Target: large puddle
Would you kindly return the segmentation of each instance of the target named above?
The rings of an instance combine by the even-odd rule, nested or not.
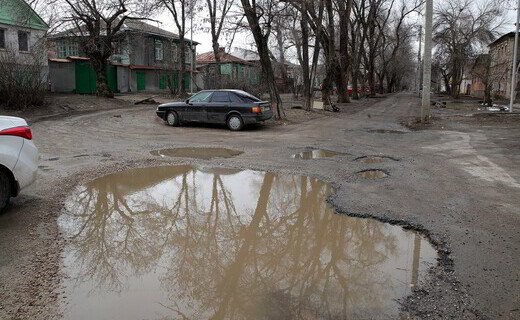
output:
[[[332,189],[328,184],[310,177],[223,169],[197,169],[190,166],[165,167],[136,169],[103,177],[77,189],[67,200],[65,209],[59,220],[60,227],[68,239],[64,254],[65,296],[63,307],[64,319],[319,319],[394,318],[398,315],[398,299],[406,296],[435,261],[436,253],[429,243],[416,233],[373,220],[356,218],[336,214],[326,201]]]
[[[216,158],[229,158],[237,156],[244,152],[235,150],[223,148],[194,148],[186,147],[184,148],[171,148],[167,149],[155,150],[151,151],[150,153],[155,156],[166,157],[170,157],[191,158],[208,160]]]

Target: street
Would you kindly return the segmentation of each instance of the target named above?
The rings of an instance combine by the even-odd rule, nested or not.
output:
[[[43,319],[60,318],[67,295],[63,288],[65,277],[63,266],[64,249],[69,241],[57,223],[66,200],[76,187],[107,174],[134,168],[183,164],[205,167],[233,168],[313,177],[330,183],[334,189],[329,200],[336,212],[356,217],[372,219],[418,231],[437,249],[439,258],[427,275],[400,304],[402,318],[463,319],[520,319],[520,254],[519,250],[520,236],[520,129],[518,115],[502,120],[492,117],[475,119],[457,112],[437,111],[433,126],[412,130],[401,124],[418,114],[419,98],[409,93],[401,93],[342,106],[341,113],[321,116],[303,123],[254,127],[240,132],[231,132],[222,127],[198,126],[168,127],[155,114],[156,105],[138,106],[54,118],[35,122],[32,126],[34,141],[40,152],[40,168],[37,182],[12,201],[11,207],[0,219],[0,319]],[[244,152],[231,158],[197,159],[156,156],[152,151],[177,147],[221,147]],[[333,157],[305,160],[292,156],[311,149],[323,149],[341,153]],[[381,169],[387,176],[380,179],[365,179],[357,173],[368,169]],[[357,161],[365,156],[381,156],[384,161]]]

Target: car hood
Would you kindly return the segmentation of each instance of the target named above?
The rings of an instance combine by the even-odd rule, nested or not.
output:
[[[158,106],[159,109],[163,108],[172,107],[180,106],[184,106],[186,105],[185,102],[172,102],[168,103],[165,103]]]

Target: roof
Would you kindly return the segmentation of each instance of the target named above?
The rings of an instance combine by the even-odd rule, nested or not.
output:
[[[229,54],[222,50],[220,50],[218,54],[220,59],[221,64],[222,63],[236,63],[241,64],[250,65],[251,63],[247,61],[230,54]],[[196,60],[197,64],[209,64],[216,63],[215,55],[214,55],[213,51],[209,52],[208,52],[197,55],[197,56]]]
[[[489,47],[494,46],[504,41],[509,38],[514,38],[515,34],[515,32],[510,32],[503,35],[497,39],[493,42],[488,45],[491,46]]]
[[[247,61],[259,61],[260,59],[259,54],[256,52],[251,50],[240,48],[234,48],[233,53],[235,56]]]
[[[13,25],[27,28],[40,30],[47,31],[49,28],[48,24],[34,11],[32,7],[23,0],[0,0],[0,23],[9,25]]]
[[[124,23],[119,32],[133,32],[144,33],[153,35],[174,40],[179,40],[179,35],[147,23],[141,20],[130,20],[126,19]],[[76,36],[82,36],[88,31],[79,29],[76,27],[70,29],[53,34],[50,38],[56,38]],[[200,43],[193,41],[191,42],[195,45]],[[191,40],[186,38],[185,40],[189,43]]]
[[[72,62],[72,61],[68,59],[54,58],[49,58],[48,61],[51,62],[64,63],[68,63]]]

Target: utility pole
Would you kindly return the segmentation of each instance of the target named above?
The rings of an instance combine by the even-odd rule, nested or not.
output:
[[[193,16],[194,4],[194,0],[190,0],[190,34],[191,32],[190,39],[190,58],[191,56],[190,63],[190,94],[193,94],[193,86],[194,78],[193,80],[194,70],[194,64],[195,56],[193,50]]]
[[[426,0],[425,27],[425,43],[424,47],[423,68],[423,83],[421,113],[421,122],[426,122],[430,117],[430,107],[431,75],[432,53],[432,40],[433,26],[432,28],[433,20],[433,0]]]
[[[520,0],[518,0],[517,13],[516,28],[514,45],[512,66],[511,87],[511,91],[509,111],[513,113],[513,103],[514,103],[517,78],[516,76],[517,72],[517,64],[518,48],[519,34],[518,36],[520,25]]]
[[[417,62],[418,61],[416,76],[416,91],[418,95],[420,94],[421,82],[421,70],[422,70],[421,66],[422,60],[421,62],[422,46],[422,25],[420,25],[419,28],[419,46]]]

